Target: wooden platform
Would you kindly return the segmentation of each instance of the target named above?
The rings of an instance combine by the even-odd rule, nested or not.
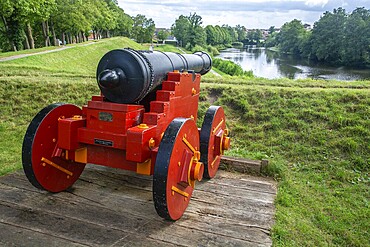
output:
[[[220,171],[214,179],[206,182],[198,183],[185,215],[178,222],[170,222],[163,220],[157,215],[153,205],[151,188],[152,184],[151,177],[143,176],[119,170],[96,166],[90,166],[85,169],[81,177],[73,187],[65,192],[53,194],[35,189],[28,181],[22,171],[0,177],[0,246],[7,246],[267,246],[271,246],[270,230],[273,223],[274,209],[273,203],[276,193],[276,188],[274,180]]]

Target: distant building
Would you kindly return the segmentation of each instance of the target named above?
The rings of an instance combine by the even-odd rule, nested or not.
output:
[[[177,44],[178,42],[176,38],[177,37],[172,36],[171,33],[171,29],[165,28],[156,28],[154,32],[154,36],[157,40],[157,36],[160,31],[165,31],[169,33],[168,37],[164,40],[163,39],[163,44],[167,43],[172,44]]]
[[[171,31],[171,29],[165,28],[156,28],[154,32],[154,35],[157,36],[160,31],[167,31],[169,34]]]

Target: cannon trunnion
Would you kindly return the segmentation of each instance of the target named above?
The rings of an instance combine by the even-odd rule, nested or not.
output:
[[[153,199],[157,213],[165,219],[176,220],[182,216],[190,201],[196,182],[204,178],[211,178],[215,176],[224,150],[228,150],[230,142],[223,108],[218,106],[211,106],[206,113],[201,129],[196,126],[201,74],[210,70],[211,62],[204,62],[208,56],[203,53],[187,56],[195,62],[186,64],[184,58],[182,66],[176,67],[173,59],[171,66],[155,67],[148,78],[142,76],[140,70],[145,70],[146,65],[152,65],[154,60],[148,59],[143,67],[136,67],[135,61],[138,51],[127,50],[126,61],[121,56],[118,62],[111,58],[126,51],[120,50],[106,54],[99,63],[97,74],[98,81],[102,94],[94,97],[81,109],[75,105],[58,103],[47,106],[36,115],[29,125],[24,138],[22,154],[23,168],[28,179],[35,187],[53,192],[60,192],[71,186],[79,177],[87,163],[128,170],[147,175],[153,175]],[[151,101],[149,109],[136,102],[142,100],[153,88],[157,88],[155,92],[155,99]],[[173,54],[165,55],[170,57],[181,56]],[[187,72],[191,63],[190,69],[197,72]],[[139,92],[134,96],[129,96],[134,92]],[[163,63],[170,61],[162,58]],[[136,78],[131,70],[138,74]],[[161,54],[155,59],[161,59]],[[122,103],[128,101],[132,103]]]

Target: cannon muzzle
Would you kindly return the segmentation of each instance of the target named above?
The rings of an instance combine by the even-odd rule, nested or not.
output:
[[[197,52],[193,54],[182,54],[169,52],[151,51],[139,51],[128,48],[113,50],[105,54],[99,62],[96,75],[99,87],[103,95],[111,102],[128,104],[132,103],[136,103],[140,101],[150,92],[165,80],[167,73],[175,70],[184,71],[193,71],[202,75],[207,73],[212,67],[212,61],[210,56],[204,52]]]

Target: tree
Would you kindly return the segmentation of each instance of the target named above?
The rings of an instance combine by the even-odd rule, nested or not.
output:
[[[32,49],[35,48],[34,40],[33,36],[32,27],[31,28],[32,23],[37,23],[37,24],[41,22],[45,46],[50,46],[48,18],[49,20],[51,13],[55,10],[56,6],[55,0],[18,0],[15,5],[19,12],[17,17],[22,24],[26,25],[26,32],[27,40],[26,38],[27,47]]]
[[[189,21],[190,25],[188,30],[187,31],[188,40],[187,45],[188,49],[190,50],[197,45],[204,46],[206,43],[206,34],[204,30],[201,25],[202,23],[202,17],[194,13],[195,14],[191,14],[187,17]]]
[[[281,30],[277,36],[277,41],[281,52],[285,53],[289,53],[299,55],[301,50],[300,48],[302,45],[302,40],[304,36],[305,38],[306,32],[306,31],[300,20],[294,19],[293,21],[285,23],[282,27]]]
[[[238,40],[238,33],[235,28],[232,27],[227,25],[223,25],[222,27],[228,32],[230,39],[230,43],[233,42],[239,41]]]
[[[180,15],[178,19],[177,18],[171,28],[173,34],[179,42],[181,46],[186,46],[190,50],[197,45],[202,46],[206,44],[206,40],[207,38],[206,33],[202,26],[201,27],[202,21],[202,17],[195,13],[188,16]]]
[[[163,41],[169,36],[169,32],[165,30],[162,30],[158,32],[157,36],[158,40]]]
[[[180,46],[183,46],[187,44],[188,40],[188,31],[190,27],[190,23],[189,19],[185,16],[184,15],[180,15],[178,19],[176,19],[174,24],[172,25],[171,29],[173,34],[179,42]]]
[[[218,43],[219,38],[217,36],[218,34],[215,29],[212,25],[208,25],[208,27],[207,25],[205,29],[206,35],[206,40],[207,44],[213,45],[217,45]]]
[[[57,36],[60,36],[64,43],[82,42],[86,40],[91,30],[93,30],[94,37],[109,37],[113,34],[122,35],[130,35],[133,22],[132,18],[126,14],[117,4],[117,0],[15,0],[0,0],[0,45],[2,50],[17,50],[25,48],[30,48],[46,46],[53,44],[58,46]],[[54,42],[49,41],[52,37]]]
[[[274,33],[276,31],[275,26],[270,26],[268,30],[268,32],[270,35]]]
[[[349,15],[346,22],[344,31],[345,35],[345,43],[343,53],[343,63],[347,65],[358,66],[365,66],[366,64],[370,64],[370,10],[366,10],[365,8],[357,8]]]
[[[81,40],[81,32],[90,30],[93,20],[94,13],[98,11],[96,5],[93,4],[93,0],[78,1],[72,0],[57,0],[57,9],[51,17],[56,28],[61,35],[63,44],[66,43],[73,43],[73,41],[78,42]],[[100,3],[102,1],[96,1],[96,3]]]
[[[8,23],[9,19],[8,18],[12,16],[14,11],[14,3],[10,0],[2,0],[0,3],[0,13],[3,25],[3,27],[1,31],[2,35],[4,38],[2,41],[2,49],[4,50],[8,50],[12,49],[12,50],[16,51],[17,49],[14,38],[14,34],[10,27]]]
[[[133,24],[132,33],[133,37],[137,42],[142,43],[147,42],[151,42],[154,33],[155,27],[154,21],[150,18],[151,19],[148,19],[143,15],[138,14],[136,17],[133,17]]]
[[[277,39],[277,35],[278,36],[276,32],[274,32],[268,36],[265,42],[265,47],[273,47],[278,45]]]
[[[235,28],[236,31],[238,36],[238,41],[241,42],[246,43],[246,35],[247,37],[246,28],[243,26],[239,25],[238,24]]]
[[[317,60],[321,60],[337,64],[342,62],[342,58],[344,49],[345,41],[345,36],[343,31],[345,26],[346,18],[346,14],[344,9],[338,8],[339,9],[334,9],[333,13],[326,11],[319,21],[315,22],[311,37],[312,49],[312,54]]]
[[[131,34],[133,23],[133,21],[131,17],[125,13],[124,12],[122,9],[118,8],[117,25],[115,30],[115,34],[117,35],[129,37]]]
[[[258,29],[257,30],[253,30],[248,32],[246,38],[249,44],[257,45],[259,44],[261,39],[263,38],[262,31]]]

